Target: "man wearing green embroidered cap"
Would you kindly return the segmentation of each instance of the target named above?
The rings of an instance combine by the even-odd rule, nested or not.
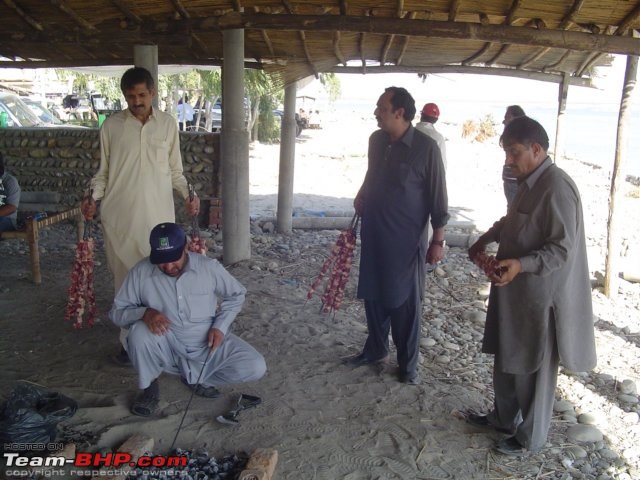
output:
[[[129,271],[115,299],[109,318],[118,326],[129,329],[128,350],[134,367],[138,374],[138,385],[141,390],[130,409],[134,415],[147,416],[153,414],[159,403],[158,377],[163,372],[181,376],[183,382],[200,396],[211,398],[219,396],[218,386],[252,381],[261,378],[266,371],[265,359],[250,345],[229,331],[244,302],[246,289],[215,260],[199,254],[188,252],[185,231],[174,223],[162,223],[152,229],[149,240],[151,249],[150,256],[142,260]]]

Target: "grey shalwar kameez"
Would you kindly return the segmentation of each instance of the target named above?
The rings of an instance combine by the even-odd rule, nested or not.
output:
[[[588,371],[596,365],[596,358],[590,286],[581,200],[576,186],[570,177],[547,158],[520,185],[516,196],[506,215],[487,232],[487,236],[499,242],[497,260],[516,258],[521,261],[521,271],[507,286],[491,287],[482,351],[495,355],[494,374],[495,410],[488,419],[499,428],[516,429],[516,440],[533,452],[545,444],[550,423],[559,361],[571,371]]]
[[[381,130],[374,132],[369,139],[368,170],[358,196],[363,200],[361,236],[362,242],[358,290],[358,297],[364,299],[369,335],[362,354],[371,359],[380,359],[388,354],[388,337],[390,328],[398,351],[398,361],[401,375],[414,376],[418,357],[422,297],[424,292],[425,266],[427,247],[427,225],[430,219],[434,229],[444,227],[449,219],[448,211],[445,171],[438,146],[434,140],[410,126],[400,141],[391,143],[389,135]]]
[[[240,383],[259,379],[264,375],[266,368],[264,359],[253,347],[228,331],[232,322],[240,311],[245,298],[246,289],[216,261],[200,254],[188,253],[188,261],[180,277],[172,277],[165,274],[147,258],[141,261],[131,269],[115,299],[109,318],[118,326],[130,329],[128,339],[129,355],[138,374],[139,388],[144,389],[163,372],[180,375],[191,385],[196,383],[210,349],[207,344],[209,330],[215,327],[225,335],[223,342],[209,358],[199,383],[206,386]],[[154,335],[142,319],[147,308],[153,308],[163,313],[171,322],[169,331],[164,335]],[[218,296],[223,300],[218,305]]]

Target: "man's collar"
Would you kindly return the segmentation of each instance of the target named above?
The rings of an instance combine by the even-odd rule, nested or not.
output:
[[[539,166],[524,179],[521,183],[526,183],[528,188],[532,189],[535,184],[545,170],[550,167],[553,163],[548,155]]]

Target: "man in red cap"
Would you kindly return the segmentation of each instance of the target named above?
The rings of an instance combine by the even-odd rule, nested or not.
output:
[[[435,140],[440,150],[443,163],[446,169],[447,164],[446,155],[445,137],[435,129],[434,124],[438,121],[440,114],[439,107],[434,103],[426,103],[421,112],[421,118],[419,123],[417,123],[415,128],[419,131],[425,134]]]

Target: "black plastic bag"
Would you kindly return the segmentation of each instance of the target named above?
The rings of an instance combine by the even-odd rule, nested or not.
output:
[[[51,391],[40,385],[25,381],[18,381],[0,408],[0,444],[15,443],[29,443],[46,444],[55,440],[57,423],[72,417],[78,409],[77,403],[72,399],[56,392]]]

